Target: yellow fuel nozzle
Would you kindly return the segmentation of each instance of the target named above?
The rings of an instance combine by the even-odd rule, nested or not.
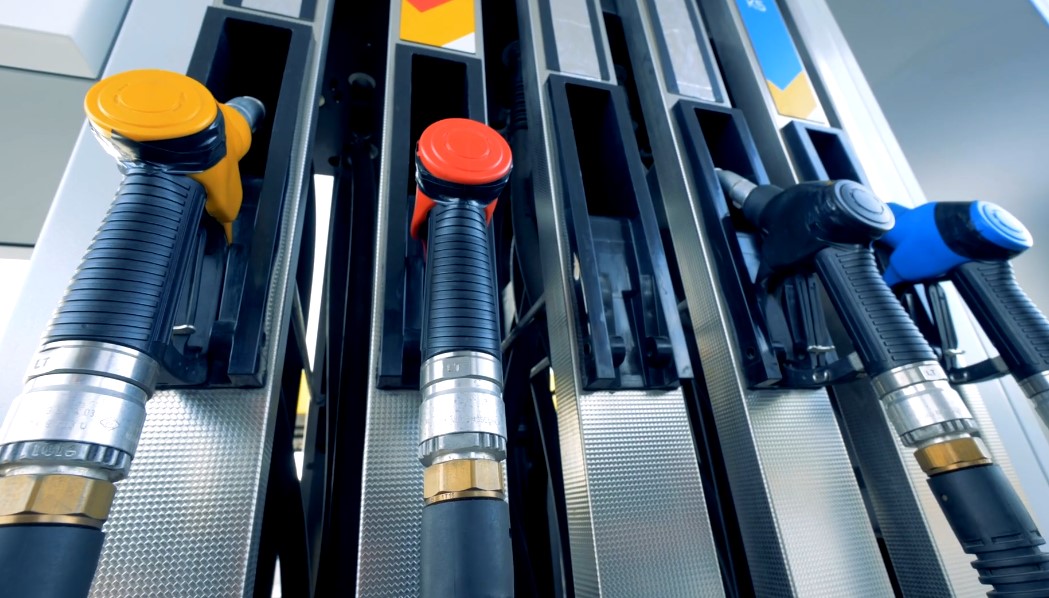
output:
[[[239,212],[243,196],[239,163],[250,147],[252,133],[264,117],[264,106],[257,100],[246,96],[235,98],[226,104],[220,104],[205,86],[186,75],[162,70],[134,70],[104,78],[91,87],[85,98],[85,109],[93,130],[107,151],[126,164],[139,164],[170,172],[185,174],[204,185],[207,195],[206,209],[224,228],[227,242],[233,242],[232,225]]]

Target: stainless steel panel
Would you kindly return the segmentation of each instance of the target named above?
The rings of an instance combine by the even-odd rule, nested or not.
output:
[[[549,61],[548,68],[567,74],[571,74],[594,80],[614,80],[610,65],[610,53],[607,46],[601,9],[599,0],[557,0],[543,4],[543,17],[546,21],[545,25],[552,34],[546,41],[548,46],[546,56]]]
[[[815,88],[827,104],[832,105],[835,122],[850,136],[854,150],[875,191],[884,198],[911,205],[925,202],[922,191],[825,1],[783,0],[789,24],[803,47]],[[1026,398],[1009,378],[985,383],[956,387],[971,410],[992,455],[1018,490],[1043,530],[1049,525],[1049,444],[1043,434],[1029,434],[1020,417],[1032,417]],[[918,531],[924,528],[937,548],[943,569],[935,571],[930,562],[925,572],[915,570],[914,583],[946,573],[958,596],[978,595],[986,592],[986,587],[979,585],[969,564],[971,557],[963,553],[909,451],[865,450],[861,452],[863,470],[897,471],[895,478],[884,478],[880,492],[869,479],[868,487],[895,501],[895,507],[878,516],[883,529],[899,526],[901,530],[910,530],[911,537],[887,538],[890,552],[907,551],[907,542],[915,542]],[[971,364],[986,357],[989,346],[953,288],[947,291],[965,363]],[[846,411],[858,408],[852,403],[867,393],[841,389],[839,397],[847,422],[852,418]],[[858,415],[849,426],[855,440],[861,425],[871,426]],[[913,509],[922,509],[927,526],[919,526]],[[895,568],[914,568],[916,560],[894,563]],[[907,595],[926,596],[921,584]],[[897,474],[902,468],[908,472],[907,478]]]
[[[979,583],[976,573],[970,566],[926,483],[927,476],[919,467],[912,450],[904,447],[889,422],[877,397],[866,379],[835,388],[839,410],[868,492],[872,508],[891,559],[896,577],[905,596],[937,597],[976,596],[986,592]]]
[[[692,433],[681,391],[582,392],[576,360],[579,339],[575,338],[573,261],[567,240],[564,210],[559,194],[557,150],[546,89],[548,65],[561,64],[564,48],[545,41],[541,13],[561,4],[558,0],[532,0],[519,4],[526,97],[530,121],[543,123],[529,128],[534,195],[539,228],[552,368],[556,385],[558,426],[575,592],[581,596],[722,596],[723,592],[715,547],[710,533]],[[603,29],[581,37],[589,41],[598,34],[594,52],[605,52]],[[559,53],[557,59],[544,54],[554,47]]]
[[[267,385],[261,389],[209,391],[163,391],[147,404],[147,421],[129,479],[120,483],[110,520],[106,525],[107,538],[91,596],[218,596],[251,595],[254,590],[255,560],[269,464],[275,399],[291,296],[287,291],[295,252],[297,217],[304,184],[307,143],[313,130],[314,92],[323,53],[315,48],[303,90],[302,118],[292,157],[279,248],[268,295],[266,330],[271,343],[266,349]],[[34,331],[18,330],[35,342],[44,326],[38,311],[52,310],[82,251],[62,250],[65,243],[82,241],[85,248],[116,186],[118,171],[84,130],[53,208],[54,217],[45,230],[27,289],[47,289],[32,300],[46,305],[38,310],[25,307],[24,327],[39,326]],[[184,2],[177,6],[137,1],[130,9],[107,68],[107,74],[134,68],[157,67],[185,70],[207,2]],[[328,2],[321,2],[314,34],[324,37]],[[76,214],[86,195],[93,198],[90,209],[98,211],[98,218]],[[53,250],[66,252],[60,259],[52,254]],[[158,35],[158,23],[163,23],[164,35]],[[7,375],[17,377],[20,369]]]
[[[418,456],[420,393],[416,390],[384,390],[377,387],[378,362],[382,333],[387,236],[385,225],[391,198],[388,180],[391,160],[404,158],[393,155],[392,144],[383,142],[377,214],[376,245],[376,266],[372,283],[372,317],[369,356],[370,373],[363,466],[356,595],[363,597],[401,597],[419,595],[420,541],[423,501],[423,469]],[[399,43],[401,0],[389,0],[391,5],[386,72],[387,81],[392,82],[395,75],[395,48]],[[404,116],[393,108],[397,99],[388,91],[385,98],[383,131],[388,132],[395,117]],[[483,48],[481,9],[479,0],[475,3],[477,47]]]
[[[719,596],[723,594],[689,420],[681,390],[666,392],[587,393],[579,397],[577,411],[590,504],[596,557],[600,570],[600,588],[604,596]],[[565,396],[558,392],[559,409],[564,409]]]
[[[362,488],[357,587],[357,595],[363,597],[392,597],[415,596],[419,593],[420,540],[423,500],[422,496],[423,472],[417,455],[419,398],[418,392],[408,391],[389,392],[373,389],[368,398],[368,403]],[[381,307],[381,295],[372,299]],[[373,335],[373,348],[379,340]]]
[[[653,38],[660,51],[660,60],[669,91],[686,97],[713,102],[725,102],[725,93],[697,7],[694,2],[682,2],[678,0],[645,0],[644,9],[648,14],[648,24],[653,30]]]
[[[924,201],[923,193],[853,56],[825,1],[785,0],[785,8],[790,14],[788,21],[798,38],[806,47],[814,84],[833,107],[838,126],[850,135],[859,161],[870,178],[872,186],[882,197],[914,206]],[[957,387],[982,430],[982,436],[995,460],[1024,497],[1032,514],[1044,530],[1049,526],[1049,443],[1037,425],[1031,426],[1033,415],[1027,399],[1011,379]],[[950,288],[948,295],[965,363],[976,363],[994,352],[955,291]],[[948,528],[936,524],[933,528],[947,569],[955,583],[966,583],[973,576],[966,563],[972,559],[961,552]],[[928,519],[939,522],[943,517],[921,475],[912,478]]]
[[[253,592],[258,539],[263,508],[262,495],[269,469],[273,412],[269,395],[261,389],[251,394],[240,390],[186,393],[160,392],[149,402],[146,426],[129,478],[119,486],[110,520],[105,524],[106,542],[90,596],[97,597],[136,596],[250,596]]]
[[[289,17],[298,18],[300,14],[303,0],[242,0],[241,5],[245,8],[278,14]]]
[[[303,90],[300,118],[290,169],[279,244],[267,301],[266,332],[270,343],[266,348],[267,385],[260,389],[212,391],[169,391],[158,393],[147,406],[147,422],[130,476],[119,491],[105,529],[109,534],[92,590],[91,596],[186,596],[253,595],[264,492],[268,476],[274,418],[290,312],[293,257],[297,255],[298,212],[306,182],[307,147],[313,131],[314,95],[323,55],[326,17],[320,17],[314,30],[321,43],[313,48]],[[329,15],[330,6],[323,2],[317,15]]]

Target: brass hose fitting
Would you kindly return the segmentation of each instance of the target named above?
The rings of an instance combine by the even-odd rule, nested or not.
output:
[[[112,482],[75,475],[55,474],[19,475],[0,478],[0,525],[44,523],[56,523],[101,528],[108,516],[115,493],[115,487]]]
[[[489,459],[458,459],[434,464],[424,469],[424,500],[427,505],[439,502],[468,498],[504,498],[503,473],[502,463]]]
[[[915,451],[915,457],[924,472],[928,475],[932,475],[979,465],[990,465],[992,461],[981,440],[973,437],[961,437],[925,446]]]

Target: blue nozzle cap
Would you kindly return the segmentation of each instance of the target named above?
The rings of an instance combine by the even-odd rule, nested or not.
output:
[[[1006,250],[1018,253],[1026,250],[1033,246],[1033,237],[1026,227],[1014,216],[999,205],[984,201],[974,201],[970,208],[971,223],[975,230],[986,240]]]

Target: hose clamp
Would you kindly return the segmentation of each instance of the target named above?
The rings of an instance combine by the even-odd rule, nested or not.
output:
[[[1019,381],[1019,385],[1026,395],[1034,404],[1036,411],[1042,419],[1042,421],[1049,427],[1049,371],[1043,371]]]
[[[107,343],[79,341],[59,341],[43,346],[32,362],[22,394],[15,399],[0,431],[0,466],[10,474],[13,468],[47,471],[74,468],[102,469],[113,472],[104,477],[122,477],[128,470],[139,440],[146,416],[145,404],[155,388],[159,367],[155,360],[139,351]]]
[[[950,438],[955,438],[977,432],[978,428],[967,406],[958,394],[949,384],[946,374],[938,362],[926,361],[901,366],[874,377],[872,382],[898,435],[906,446],[919,447]]]
[[[420,460],[428,466],[436,462],[461,458],[485,458],[499,460],[505,457],[506,422],[502,399],[502,374],[499,359],[485,353],[470,351],[457,351],[438,355],[424,362],[421,373],[420,444]]]

